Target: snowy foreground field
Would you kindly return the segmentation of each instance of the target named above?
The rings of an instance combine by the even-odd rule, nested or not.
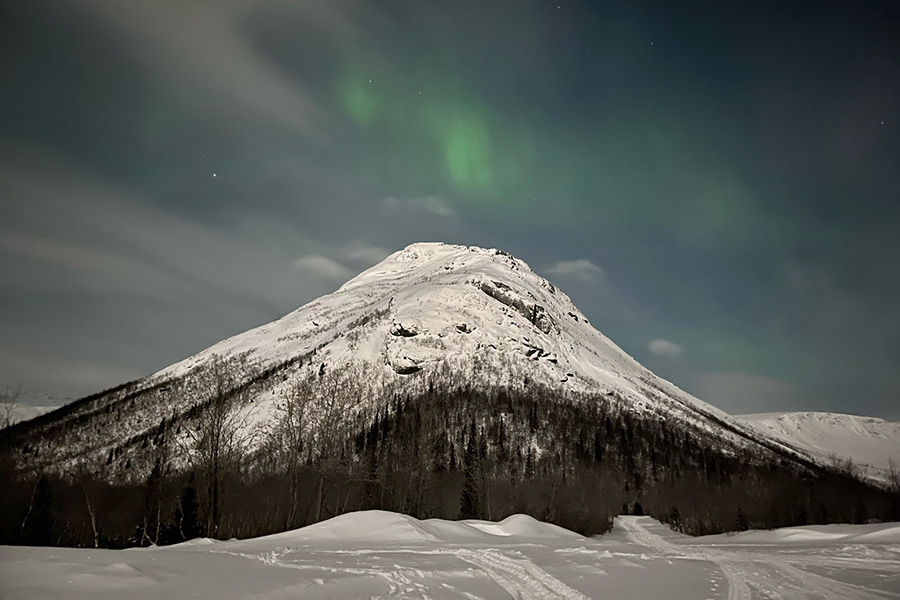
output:
[[[549,598],[676,599],[824,598],[853,600],[900,597],[900,524],[814,526],[694,538],[680,535],[648,517],[619,517],[611,533],[590,539],[518,514],[502,522],[418,520],[392,513],[369,511],[345,515],[307,528],[257,539],[223,542],[199,540],[171,547],[119,551],[17,547],[0,547],[0,598],[81,598],[100,599],[189,598],[244,599],[318,598],[545,599]]]

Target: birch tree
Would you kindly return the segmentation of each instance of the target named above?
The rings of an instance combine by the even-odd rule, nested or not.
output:
[[[228,364],[216,356],[200,379],[200,393],[209,398],[198,417],[196,429],[191,434],[193,463],[201,486],[205,487],[207,506],[205,522],[206,536],[218,537],[222,511],[222,493],[229,474],[238,468],[249,433],[246,426],[246,415],[239,410],[245,404],[245,391],[239,387],[239,377],[242,366],[237,360]]]

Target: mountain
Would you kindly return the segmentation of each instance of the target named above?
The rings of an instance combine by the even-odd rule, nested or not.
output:
[[[472,385],[521,387],[526,379],[568,392],[595,392],[617,397],[633,410],[681,419],[729,439],[770,446],[788,454],[794,451],[775,438],[758,435],[757,430],[688,394],[650,372],[593,327],[562,291],[532,271],[524,262],[501,251],[436,243],[417,243],[395,253],[328,294],[275,321],[227,339],[142,380],[132,382],[64,407],[28,428],[30,436],[47,431],[62,435],[38,464],[63,470],[72,459],[106,459],[109,450],[156,428],[161,420],[189,412],[205,401],[199,382],[217,361],[229,364],[230,386],[253,385],[253,416],[243,420],[250,424],[266,423],[297,377],[363,365],[371,394],[384,387],[415,387],[425,379],[409,377],[420,372],[425,376],[446,365]],[[101,419],[103,435],[97,436],[97,417],[125,403],[129,406],[128,417],[115,421]]]
[[[823,462],[840,462],[849,459],[860,469],[870,476],[885,479],[890,471],[890,460],[895,463],[896,469],[900,469],[900,423],[886,421],[880,418],[825,412],[788,412],[744,415],[736,417],[750,424],[764,434],[778,438],[786,444],[805,451]]]
[[[93,395],[0,433],[0,451],[33,503],[36,477],[53,478],[61,487],[84,479],[134,490],[150,487],[158,510],[148,517],[145,500],[134,499],[134,511],[143,513],[142,540],[161,539],[160,514],[178,515],[180,536],[187,507],[177,506],[178,486],[191,485],[208,535],[257,535],[316,521],[357,507],[395,510],[418,517],[495,518],[521,511],[582,531],[603,531],[622,508],[646,510],[688,532],[721,531],[750,522],[778,526],[811,520],[858,519],[892,510],[889,497],[822,462],[799,446],[712,407],[653,374],[595,329],[565,294],[518,259],[499,250],[421,242],[397,252],[330,293],[273,322],[228,339],[148,377]],[[147,530],[155,518],[157,527],[152,539]],[[251,502],[270,502],[265,512]]]

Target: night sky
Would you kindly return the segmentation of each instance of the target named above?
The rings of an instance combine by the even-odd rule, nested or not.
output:
[[[231,335],[281,317],[415,240],[504,248],[559,285],[600,330],[653,371],[727,411],[832,410],[900,419],[900,12],[896,2],[514,2],[159,0],[146,2],[11,0],[0,3],[0,384],[71,399],[151,373]]]

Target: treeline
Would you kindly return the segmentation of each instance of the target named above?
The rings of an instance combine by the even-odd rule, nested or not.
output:
[[[209,400],[180,437],[162,424],[145,447],[152,468],[140,482],[113,483],[101,473],[78,470],[66,476],[14,474],[7,464],[0,501],[1,543],[109,547],[166,544],[202,536],[222,538],[259,536],[311,524],[349,511],[379,508],[425,518],[498,520],[519,512],[589,535],[609,530],[613,516],[625,512],[647,513],[684,532],[697,535],[741,529],[778,527],[801,524],[900,519],[898,493],[875,488],[837,470],[809,469],[765,449],[717,437],[687,422],[633,410],[614,394],[565,394],[534,383],[515,388],[474,389],[454,382],[449,375],[416,388],[387,390],[374,398],[359,371],[320,372],[287,385],[263,441],[245,453],[247,430],[241,408],[249,401],[231,382],[222,365],[212,367],[208,381]]]

